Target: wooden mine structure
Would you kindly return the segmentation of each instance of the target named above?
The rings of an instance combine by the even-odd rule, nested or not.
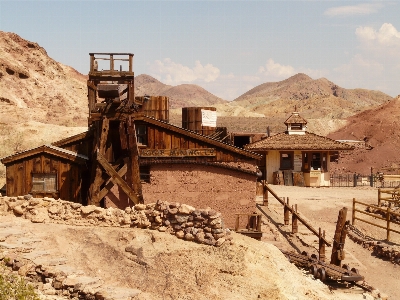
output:
[[[135,101],[134,92],[134,72],[132,71],[133,59],[133,53],[90,53],[90,65],[89,78],[87,82],[89,114],[88,121],[89,129],[93,130],[93,141],[89,188],[87,204],[100,205],[100,201],[114,184],[118,185],[126,194],[133,203],[143,203],[143,197],[139,170],[137,138],[133,115],[138,111],[141,104],[140,98]],[[116,61],[128,62],[128,70],[115,70]],[[109,70],[98,70],[99,60],[109,61]]]

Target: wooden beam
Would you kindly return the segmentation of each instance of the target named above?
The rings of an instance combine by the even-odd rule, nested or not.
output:
[[[132,117],[129,117],[127,124],[128,136],[128,146],[129,154],[128,158],[129,162],[128,165],[127,178],[127,182],[136,192],[139,196],[139,202],[144,203],[142,191],[142,186],[140,178],[139,161],[139,152],[137,143],[137,139],[135,125],[133,121]]]
[[[100,152],[101,154],[105,154],[106,144],[108,136],[109,128],[109,121],[107,118],[103,118],[100,122],[96,122],[95,127],[94,143],[93,147],[92,158],[91,184],[89,188],[88,199],[88,204],[93,205],[99,205],[102,198],[99,197],[100,189],[101,185],[104,183],[104,179],[102,178],[103,172],[102,170],[96,161],[97,152]],[[99,127],[101,122],[101,128]]]
[[[332,249],[331,259],[330,263],[335,265],[340,266],[341,262],[344,258],[344,249],[343,251],[346,235],[347,235],[347,231],[345,226],[347,213],[347,208],[343,207],[339,212],[334,238]]]
[[[114,185],[114,183],[110,178],[106,183],[104,188],[100,191],[99,196],[100,200],[101,199],[107,195],[107,194]],[[123,164],[125,165],[119,170],[118,170],[117,174],[121,177],[125,175],[127,171],[127,164]]]
[[[97,161],[104,169],[114,183],[121,187],[121,188],[125,193],[133,202],[134,204],[138,204],[139,202],[139,195],[136,194],[122,178],[112,166],[104,157],[103,155],[98,152],[97,153]]]

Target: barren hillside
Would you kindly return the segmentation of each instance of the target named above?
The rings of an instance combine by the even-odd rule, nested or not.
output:
[[[289,113],[293,111],[295,107],[303,114],[307,114],[311,118],[331,118],[342,119],[369,108],[375,107],[393,98],[381,92],[359,89],[345,89],[324,78],[315,80],[304,74],[300,73],[282,81],[262,84],[250,90],[233,101],[233,103],[247,108],[248,110],[263,114],[270,117],[278,113]]]
[[[400,159],[398,155],[400,142],[400,133],[397,128],[400,124],[400,95],[398,97],[376,108],[367,110],[363,112],[348,118],[347,125],[329,135],[330,138],[338,139],[363,140],[367,143],[367,148],[356,149],[352,154],[343,156],[340,160],[337,169],[365,174],[369,174],[371,166],[375,172],[384,168],[389,168],[384,172],[391,172],[390,168],[398,172],[400,165]]]

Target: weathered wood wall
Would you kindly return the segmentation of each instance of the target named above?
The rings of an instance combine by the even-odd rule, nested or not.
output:
[[[52,197],[77,202],[81,202],[81,185],[82,177],[81,175],[82,169],[79,165],[67,160],[50,155],[45,153],[32,156],[32,157],[10,163],[7,167],[7,196],[17,196],[21,195],[32,194],[36,197]],[[32,193],[32,175],[34,173],[57,173],[57,182],[58,192],[52,193]]]

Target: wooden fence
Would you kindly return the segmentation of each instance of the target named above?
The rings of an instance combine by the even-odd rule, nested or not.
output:
[[[352,225],[354,225],[356,219],[366,223],[386,230],[387,234],[387,240],[390,241],[390,232],[394,232],[400,234],[400,231],[391,228],[391,224],[400,225],[400,222],[394,220],[390,217],[400,217],[400,214],[393,212],[389,206],[385,209],[369,204],[364,203],[359,201],[357,201],[353,198],[352,221]],[[367,215],[376,219],[382,220],[386,222],[386,227],[361,218],[356,216],[356,213]],[[356,204],[367,207],[371,207],[375,210],[381,211],[385,217],[385,218],[375,215],[377,214],[370,213],[360,209],[356,208]]]
[[[382,199],[383,200],[395,205],[400,206],[400,189],[390,189],[386,190],[378,189],[378,205],[380,208],[381,204]],[[388,194],[389,196],[384,197]]]

